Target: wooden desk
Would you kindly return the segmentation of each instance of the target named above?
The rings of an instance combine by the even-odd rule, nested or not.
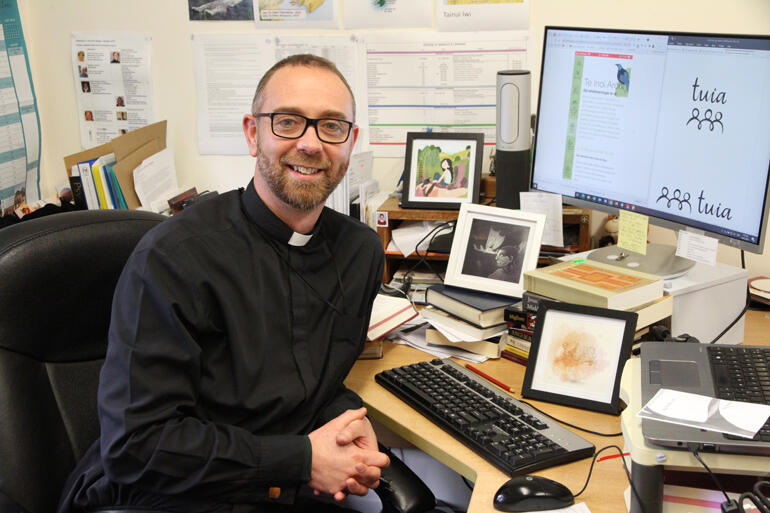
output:
[[[358,361],[346,380],[346,385],[362,397],[372,417],[394,432],[464,476],[475,484],[468,513],[496,513],[492,505],[494,493],[509,477],[375,382],[373,376],[379,371],[410,363],[433,359],[430,355],[408,347],[385,343],[383,359]],[[618,513],[627,511],[622,492],[629,486],[619,457],[596,463],[588,487],[575,501],[587,503],[592,513]],[[620,417],[592,412],[538,401],[529,401],[546,412],[584,428],[606,433],[620,433]],[[562,483],[575,493],[581,489],[587,477],[591,458],[535,472]],[[519,400],[525,367],[506,360],[490,360],[479,365],[482,370],[512,387],[516,393],[512,395]],[[770,312],[751,311],[747,313],[745,345],[770,345]],[[601,437],[573,430],[599,448],[614,444],[623,448],[623,437]],[[608,449],[602,456],[616,454]]]

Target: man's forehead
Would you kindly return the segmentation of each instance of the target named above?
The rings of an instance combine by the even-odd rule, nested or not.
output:
[[[285,66],[275,72],[265,85],[263,96],[263,105],[269,103],[273,109],[294,105],[299,98],[294,94],[306,90],[318,95],[324,95],[323,100],[327,102],[334,99],[334,95],[339,95],[339,101],[334,104],[326,104],[327,111],[319,115],[341,115],[347,117],[352,115],[353,99],[352,95],[340,77],[330,70],[315,66]],[[291,112],[303,110],[295,107],[287,110]],[[321,100],[320,96],[312,100]],[[312,102],[317,105],[316,101]]]

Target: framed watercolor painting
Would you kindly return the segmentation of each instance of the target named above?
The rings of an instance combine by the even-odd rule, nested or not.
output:
[[[407,136],[403,190],[401,204],[403,208],[446,209],[459,209],[461,204],[478,202],[479,197],[483,150],[483,133],[417,133],[409,132]]]
[[[623,367],[630,354],[638,315],[633,312],[593,307],[561,302],[543,301],[537,315],[537,320],[522,388],[521,396],[616,415],[620,413],[619,386]]]

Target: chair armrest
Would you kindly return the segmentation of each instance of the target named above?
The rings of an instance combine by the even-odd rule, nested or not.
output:
[[[384,445],[378,443],[380,451],[388,455],[390,459],[390,466],[382,470],[380,484],[375,490],[383,505],[382,513],[422,513],[434,509],[436,505],[435,496],[420,478]]]

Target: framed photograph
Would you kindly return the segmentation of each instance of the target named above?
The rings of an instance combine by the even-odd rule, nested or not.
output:
[[[409,132],[407,136],[403,192],[401,202],[403,208],[450,209],[458,210],[463,203],[477,203],[479,199],[480,181],[482,169],[483,143],[483,133],[417,133]]]
[[[536,268],[545,222],[545,214],[530,213],[504,208],[465,203],[461,205],[452,243],[445,279],[445,284],[520,298],[523,292],[523,272]]]
[[[620,413],[619,387],[622,369],[630,353],[638,314],[631,312],[579,305],[561,302],[543,301],[539,309],[521,396],[616,415]]]

